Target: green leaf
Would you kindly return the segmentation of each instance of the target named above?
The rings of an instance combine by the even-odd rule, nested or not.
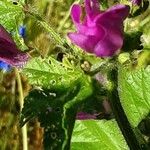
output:
[[[76,121],[73,133],[71,146],[71,150],[128,150],[128,147],[121,133],[120,129],[119,129],[115,120],[105,121],[107,120],[100,120],[102,121],[94,120],[87,120],[83,121]]]
[[[46,150],[53,149],[69,149],[70,145],[70,140],[72,133],[73,128],[77,110],[82,103],[91,95],[92,89],[90,85],[90,83],[87,78],[82,78],[84,79],[78,81],[72,86],[68,89],[62,92],[60,91],[56,91],[44,89],[34,89],[34,90],[30,92],[29,96],[27,96],[24,103],[24,107],[22,110],[21,120],[20,122],[22,127],[27,121],[28,121],[36,117],[37,117],[43,128],[44,126],[44,146]]]
[[[132,71],[126,68],[123,68],[123,66],[119,68],[118,86],[119,85],[118,89],[120,98],[121,99],[121,103],[124,109],[129,121],[133,127],[137,127],[141,120],[143,119],[147,116],[150,111],[150,67],[149,65],[146,69],[142,68],[137,70],[134,70]]]
[[[67,65],[57,61],[54,58],[50,57],[46,59],[43,59],[39,57],[38,58],[34,58],[30,61],[28,63],[24,68],[23,72],[27,75],[28,78],[30,83],[35,85],[44,87],[49,89],[53,88],[56,89],[56,88],[61,90],[62,89],[67,87],[69,88],[71,84],[75,81],[80,77],[82,76],[82,71],[77,68],[76,66],[76,68],[71,64],[67,66]],[[71,67],[72,66],[72,69]]]
[[[24,14],[22,10],[23,9],[21,5],[17,4],[19,5],[15,5],[11,2],[4,1],[0,1],[0,24],[2,24],[9,32],[14,31],[16,31],[16,26],[20,19],[21,19],[21,21],[24,16]]]
[[[71,68],[71,65],[67,64],[70,62],[61,63],[50,57],[46,59],[36,58],[32,60],[28,63],[23,72],[27,75],[29,80],[31,84],[36,85],[42,88],[37,88],[30,92],[28,96],[25,99],[24,107],[22,111],[21,120],[21,127],[28,121],[36,117],[37,117],[43,128],[44,126],[44,146],[46,150],[53,149],[60,149],[64,150],[69,149],[70,145],[70,141],[75,120],[77,110],[86,99],[91,95],[93,90],[92,85],[91,78],[85,75],[81,72],[79,70],[75,70],[75,68]]]
[[[22,39],[18,32],[18,27],[22,24],[23,20],[25,17],[23,10],[23,6],[20,4],[23,4],[23,0],[18,2],[18,4],[17,5],[13,4],[13,0],[9,1],[3,0],[5,1],[0,1],[0,24],[5,27],[6,30],[10,33],[11,33],[12,36],[15,41],[16,45],[17,43],[18,48],[20,48],[22,50],[26,50],[27,48],[27,47],[24,42],[23,37]]]

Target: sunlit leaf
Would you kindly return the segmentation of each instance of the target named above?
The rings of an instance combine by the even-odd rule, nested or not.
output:
[[[77,110],[80,106],[92,93],[92,84],[90,78],[79,71],[77,75],[76,72],[73,68],[71,70],[64,67],[62,63],[57,61],[52,58],[50,58],[43,60],[40,58],[35,58],[25,67],[24,72],[29,78],[30,83],[40,87],[37,88],[30,92],[28,96],[25,99],[24,107],[22,111],[21,120],[21,127],[28,121],[36,117],[37,117],[43,128],[44,126],[44,145],[45,149],[69,149],[70,145],[70,140],[72,133],[73,128]]]
[[[0,1],[0,24],[4,26],[9,32],[13,31],[13,33],[16,29],[16,26],[20,19],[21,21],[24,15],[23,11],[21,10],[23,9],[21,5],[14,5],[12,1],[9,2],[5,1]]]
[[[143,68],[138,70],[132,71],[126,69],[122,67],[120,67],[119,72],[119,85],[118,89],[121,101],[121,103],[132,126],[135,127],[139,124],[140,121],[146,117],[150,111],[150,66],[149,66],[145,69]]]
[[[23,71],[27,76],[29,80],[30,83],[36,85],[41,86],[47,88],[57,88],[57,89],[61,87],[62,89],[66,87],[68,87],[81,76],[82,76],[82,72],[78,71],[72,64],[72,68],[70,68],[70,65],[68,68],[62,63],[55,60],[54,58],[50,57],[46,59],[43,59],[39,57],[40,58],[35,58],[28,62]]]
[[[84,121],[76,121],[73,133],[71,146],[71,150],[128,150],[128,147],[121,133],[120,129],[119,129],[115,120],[109,120],[111,121],[103,120],[88,120]]]

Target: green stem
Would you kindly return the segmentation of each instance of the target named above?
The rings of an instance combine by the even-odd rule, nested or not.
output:
[[[114,82],[114,83],[113,87],[114,86],[109,92],[109,100],[114,114],[119,127],[120,127],[121,130],[123,135],[124,136],[127,143],[130,149],[131,150],[142,150],[144,145],[141,144],[137,138],[129,122],[122,106],[120,102],[120,101],[117,88],[118,87],[117,82],[118,73],[117,70],[113,69],[113,71],[112,69],[109,75],[109,79]],[[147,148],[148,147],[144,148],[146,150]]]
[[[16,77],[18,85],[19,99],[20,106],[20,110],[22,110],[24,101],[23,91],[22,86],[20,75],[16,67],[15,69]],[[27,128],[26,123],[22,128],[22,138],[23,146],[23,150],[28,150],[27,135]]]

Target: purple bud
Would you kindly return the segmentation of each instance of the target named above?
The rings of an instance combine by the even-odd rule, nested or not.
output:
[[[86,51],[90,53],[94,53],[96,56],[103,57],[109,57],[114,55],[118,53],[120,50],[123,44],[123,23],[124,19],[128,16],[129,12],[129,8],[130,9],[128,5],[123,5],[119,4],[112,7],[105,11],[100,11],[99,9],[99,5],[98,0],[85,0],[85,9],[86,15],[82,22],[81,19],[82,13],[83,13],[80,5],[76,4],[73,5],[71,11],[71,16],[74,24],[75,24],[77,31],[73,33],[69,33],[68,36],[74,44],[78,45],[80,47]]]
[[[29,58],[29,56],[25,53],[20,51],[17,47],[15,43],[8,32],[5,29],[1,24],[0,26],[0,60],[12,66],[21,67],[26,63]]]

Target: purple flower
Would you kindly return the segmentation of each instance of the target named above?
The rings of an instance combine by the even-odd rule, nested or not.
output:
[[[131,2],[136,5],[140,5],[142,1],[143,0],[132,0]]]
[[[80,47],[86,51],[90,53],[94,53],[98,56],[101,57],[105,57],[112,56],[119,52],[119,51],[123,44],[123,23],[124,19],[128,16],[129,12],[129,8],[130,9],[128,5],[123,5],[119,4],[112,7],[105,11],[100,11],[99,8],[99,4],[98,0],[85,0],[85,10],[86,14],[83,20],[84,21],[81,21],[82,11],[81,6],[77,4],[73,4],[71,11],[71,16],[74,23],[77,29],[77,32],[73,33],[69,33],[68,36],[74,44],[78,45]]]
[[[15,43],[9,34],[1,24],[0,27],[0,61],[2,61],[12,66],[21,67],[25,64],[29,57],[26,53],[21,52],[17,47]]]

